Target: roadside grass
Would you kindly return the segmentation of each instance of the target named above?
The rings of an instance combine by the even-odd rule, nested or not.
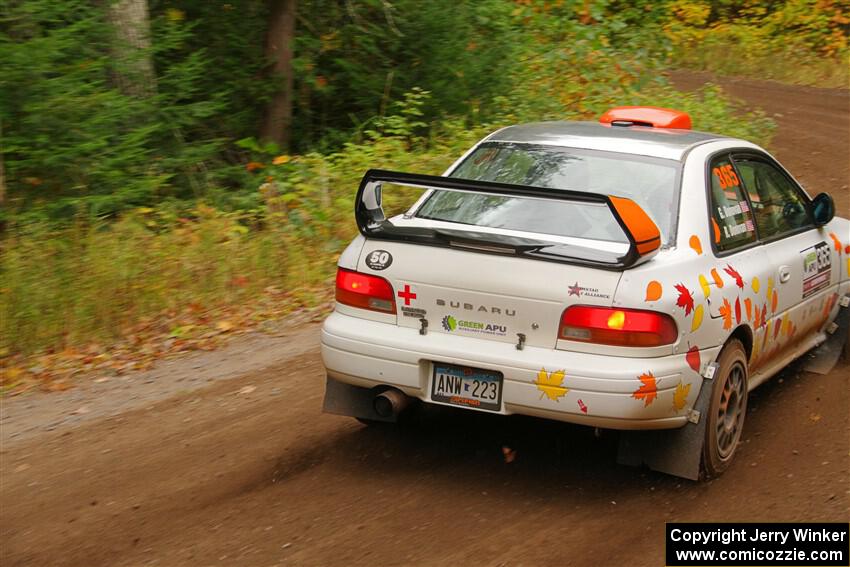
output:
[[[673,58],[673,64],[682,68],[711,72],[719,75],[778,81],[783,83],[824,88],[850,88],[850,61],[846,54],[829,56],[820,55],[802,47],[791,44],[778,48],[762,48],[751,45],[749,41],[734,41],[712,38],[695,45],[680,48]]]
[[[251,168],[259,206],[230,213],[200,201],[183,207],[140,208],[115,220],[79,218],[64,226],[33,222],[7,225],[0,246],[0,393],[35,384],[48,389],[67,387],[66,379],[81,369],[111,369],[117,372],[146,366],[157,357],[185,348],[213,348],[232,332],[261,327],[261,323],[303,307],[311,308],[328,301],[332,295],[335,258],[357,231],[353,219],[353,197],[363,172],[372,167],[439,174],[476,141],[499,126],[536,119],[537,115],[506,112],[500,123],[473,125],[451,117],[427,128],[416,120],[416,105],[425,102],[420,91],[397,110],[392,133],[372,133],[335,153],[277,157],[259,148]],[[697,129],[739,136],[767,145],[775,125],[761,113],[742,112],[714,86],[689,95],[658,83],[640,90],[624,91],[612,86],[609,96],[580,111],[565,106],[558,109],[559,119],[592,119],[609,106],[620,104],[652,104],[679,108],[691,113]],[[552,113],[541,113],[539,118],[553,118]]]

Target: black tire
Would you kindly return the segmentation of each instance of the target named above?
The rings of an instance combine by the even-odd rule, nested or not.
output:
[[[732,461],[740,441],[746,415],[748,395],[747,388],[748,372],[746,351],[739,340],[733,338],[723,349],[718,359],[719,368],[712,382],[711,398],[708,411],[703,454],[703,467],[706,478],[718,477],[726,470]]]
[[[355,417],[356,420],[362,424],[368,426],[375,426],[386,425],[388,422],[377,420],[369,419],[367,418]]]

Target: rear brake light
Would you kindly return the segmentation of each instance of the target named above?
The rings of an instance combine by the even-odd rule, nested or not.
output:
[[[396,313],[393,288],[388,281],[380,277],[339,268],[336,279],[336,302],[355,307],[392,314]]]
[[[562,313],[559,335],[560,339],[610,345],[640,347],[658,346],[670,344],[676,341],[678,334],[676,323],[669,315],[652,311],[586,306],[571,306]]]

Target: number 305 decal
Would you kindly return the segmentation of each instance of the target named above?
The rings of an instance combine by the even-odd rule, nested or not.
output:
[[[721,189],[725,189],[728,187],[735,187],[740,186],[739,179],[733,169],[731,164],[726,164],[728,165],[713,168],[712,172],[717,178]]]

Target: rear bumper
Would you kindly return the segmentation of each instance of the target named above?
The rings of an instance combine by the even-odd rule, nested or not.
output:
[[[654,358],[626,358],[571,352],[528,346],[521,352],[508,343],[431,332],[423,336],[417,330],[367,320],[335,312],[325,320],[322,332],[322,356],[329,376],[341,382],[364,387],[388,385],[398,388],[409,395],[431,403],[430,397],[432,362],[436,361],[500,371],[504,376],[501,413],[528,415],[612,429],[663,429],[680,427],[686,423],[688,412],[697,398],[704,379],[691,369],[683,354]],[[562,370],[566,373],[562,385],[567,391],[553,400],[542,392],[535,382],[541,369],[550,372]],[[655,377],[655,397],[641,398],[633,395],[643,385],[638,376],[650,373]],[[700,351],[703,363],[713,360],[719,351],[719,347]],[[677,387],[680,394],[674,404]]]

